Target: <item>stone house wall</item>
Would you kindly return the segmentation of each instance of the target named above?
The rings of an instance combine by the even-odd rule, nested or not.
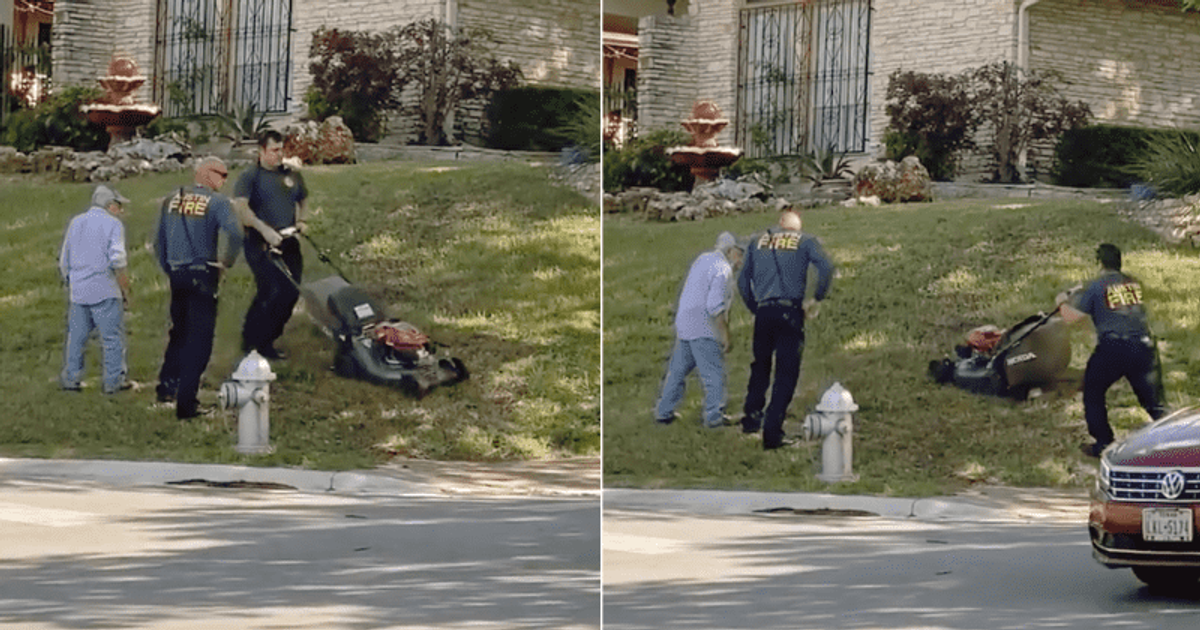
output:
[[[1178,7],[1148,6],[1135,0],[1095,0],[1088,2],[1073,0],[1044,0],[1031,8],[1030,61],[1032,67],[1060,72],[1069,85],[1065,92],[1070,98],[1082,99],[1089,103],[1097,119],[1106,123],[1135,126],[1195,128],[1200,122],[1200,14],[1180,11]]]
[[[1066,98],[1088,102],[1098,122],[1156,127],[1200,126],[1200,97],[1194,91],[1200,80],[1200,14],[1183,12],[1158,0],[1043,0],[1029,8],[1029,67],[1061,72],[1066,81],[1061,90]],[[997,61],[1017,62],[1019,0],[873,0],[871,18],[868,148],[863,157],[882,156],[887,84],[891,74],[898,70],[951,74]],[[688,111],[692,99],[703,97],[715,99],[730,119],[736,118],[738,12],[749,6],[770,6],[770,0],[692,0],[686,18],[648,17],[639,21],[639,129],[674,126]],[[963,179],[976,179],[991,171],[990,159],[985,151],[964,160]],[[1038,173],[1047,173],[1053,146],[1043,145],[1032,155]],[[719,140],[728,143],[732,137],[727,129]]]
[[[497,41],[496,54],[500,59],[513,61],[522,68],[526,82],[539,86],[590,89],[600,89],[602,58],[600,42],[601,24],[600,4],[595,0],[458,0],[458,20],[461,25],[488,28]]]
[[[55,17],[52,32],[53,79],[57,85],[86,85],[99,87],[98,79],[104,74],[113,55],[117,53],[130,56],[135,60],[143,74],[151,75],[154,40],[154,3],[141,0],[59,0],[55,5]],[[137,93],[137,98],[144,102],[149,101],[153,92],[148,81]]]
[[[699,97],[700,86],[696,79],[698,65],[690,45],[693,28],[691,15],[673,16],[655,15],[640,18],[638,32],[638,66],[637,83],[638,129],[645,131],[664,129],[681,130],[678,123],[689,112],[693,100]]]
[[[684,14],[678,8],[674,17],[663,14],[647,16],[639,19],[638,127],[645,130],[666,129],[682,131],[679,122],[689,116],[693,102],[700,99],[714,101],[721,109],[725,116],[732,119],[736,110],[739,13],[743,0],[692,0]],[[730,127],[718,136],[718,143],[731,142],[733,135]]]
[[[445,0],[390,0],[384,3],[373,0],[341,0],[335,3],[321,0],[294,0],[293,9],[292,61],[292,91],[289,110],[295,117],[306,114],[305,95],[313,80],[308,70],[311,59],[309,54],[313,33],[322,28],[379,32],[417,20],[432,18],[446,21]]]
[[[886,95],[889,77],[897,70],[952,74],[995,61],[1015,61],[1016,15],[1018,3],[1013,0],[874,0],[871,21],[871,43],[869,101],[870,107],[868,153],[881,156],[884,130],[887,126]]]
[[[458,23],[463,26],[487,28],[495,40],[494,54],[501,60],[516,63],[522,70],[525,84],[548,87],[600,90],[603,57],[600,42],[602,20],[599,2],[587,0],[458,0]],[[482,145],[485,136],[486,104],[477,100],[461,104],[455,130],[468,142]]]
[[[599,3],[592,0],[457,0],[340,0],[332,3],[321,0],[294,0],[292,5],[291,80],[287,119],[295,119],[307,112],[304,97],[311,83],[309,50],[314,32],[320,27],[378,31],[428,18],[490,28],[498,40],[497,55],[503,60],[516,61],[524,70],[528,84],[599,89],[602,58],[599,42],[601,17]],[[156,0],[57,0],[53,30],[54,78],[60,84],[92,84],[102,75],[115,51],[132,56],[144,73],[152,77],[157,4]],[[136,95],[145,103],[153,99],[153,85],[149,81]],[[394,131],[406,137],[415,126],[398,120]],[[483,110],[478,105],[464,117],[477,119]]]

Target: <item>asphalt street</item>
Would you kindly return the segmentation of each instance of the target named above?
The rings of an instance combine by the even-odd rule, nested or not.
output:
[[[201,628],[601,628],[823,628],[969,630],[1012,628],[1200,628],[1200,596],[1152,593],[1126,571],[1110,571],[1092,561],[1084,527],[1088,502],[1081,492],[983,487],[961,496],[902,499],[825,494],[605,489],[602,525],[598,461],[548,462],[507,466],[402,462],[379,470],[336,473],[268,468],[128,462],[0,459],[0,628],[47,630],[86,628],[196,629]]]
[[[1188,629],[1200,627],[1200,587],[1180,593],[1152,593],[1127,570],[1110,570],[1093,561],[1086,531],[1087,501],[1081,492],[987,488],[960,497],[897,499],[810,494],[678,491],[605,490],[603,537],[604,628],[621,630],[678,628],[986,630],[1044,628]]]
[[[511,469],[470,470],[453,480],[422,480],[421,464],[395,470],[335,474],[281,469],[142,463],[0,460],[0,628],[47,630],[85,628],[209,629],[308,628],[598,628],[600,624],[600,505],[598,492],[575,470],[573,483],[528,485]],[[554,470],[526,470],[524,477],[556,474]]]

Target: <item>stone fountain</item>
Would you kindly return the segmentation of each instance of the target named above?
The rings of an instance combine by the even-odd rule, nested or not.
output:
[[[98,80],[105,91],[104,100],[82,106],[81,109],[91,123],[105,126],[110,136],[109,147],[132,139],[137,128],[147,124],[161,113],[160,107],[152,104],[137,104],[135,98],[136,90],[147,80],[146,76],[140,75],[136,62],[131,58],[117,55],[109,63],[107,75]]]
[[[715,102],[707,100],[698,100],[693,105],[691,117],[682,121],[681,125],[693,137],[690,146],[668,148],[667,153],[672,161],[689,167],[697,183],[707,182],[715,179],[720,169],[737,161],[742,156],[742,149],[735,147],[722,147],[717,144],[716,137],[729,123],[728,119],[722,117],[722,112]]]

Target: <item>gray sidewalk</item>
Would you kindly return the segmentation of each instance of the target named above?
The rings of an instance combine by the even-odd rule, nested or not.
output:
[[[155,486],[192,481],[213,484],[240,484],[287,488],[309,493],[380,494],[399,496],[535,496],[600,499],[600,460],[586,458],[541,462],[491,463],[400,460],[369,470],[334,472],[274,467],[105,460],[58,460],[15,458],[0,458],[0,479],[62,479],[122,486]],[[911,498],[879,497],[836,494],[707,490],[646,490],[609,487],[602,492],[605,510],[684,513],[695,515],[726,516],[789,512],[856,511],[897,519],[990,521],[995,520],[1057,520],[1085,523],[1088,509],[1087,491],[1079,490],[982,486],[955,496]]]
[[[799,493],[687,490],[645,490],[605,488],[603,501],[605,510],[619,510],[685,513],[693,515],[742,516],[767,513],[839,511],[867,512],[884,518],[957,521],[990,521],[1003,520],[1087,522],[1088,495],[1084,491],[986,486],[950,497],[901,498],[843,495],[827,493]]]
[[[186,482],[280,488],[312,493],[379,494],[414,496],[490,495],[497,496],[549,496],[559,498],[600,498],[599,458],[577,458],[551,461],[486,463],[466,462],[436,462],[421,460],[397,460],[374,469],[336,472],[274,467],[163,462],[137,462],[114,460],[84,460],[0,458],[0,479],[59,479],[102,483],[121,487],[152,486]]]

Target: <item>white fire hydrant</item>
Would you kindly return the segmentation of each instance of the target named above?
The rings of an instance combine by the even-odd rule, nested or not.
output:
[[[268,361],[253,349],[241,362],[229,381],[224,382],[219,393],[219,401],[223,409],[240,408],[238,419],[238,443],[235,448],[238,452],[248,454],[264,454],[274,451],[269,442],[269,383],[277,378],[271,370]]]
[[[859,410],[849,391],[836,381],[822,396],[813,413],[806,416],[803,430],[805,439],[825,438],[822,447],[822,470],[816,478],[829,483],[858,480],[858,476],[852,472],[852,433],[853,427],[852,412]]]

